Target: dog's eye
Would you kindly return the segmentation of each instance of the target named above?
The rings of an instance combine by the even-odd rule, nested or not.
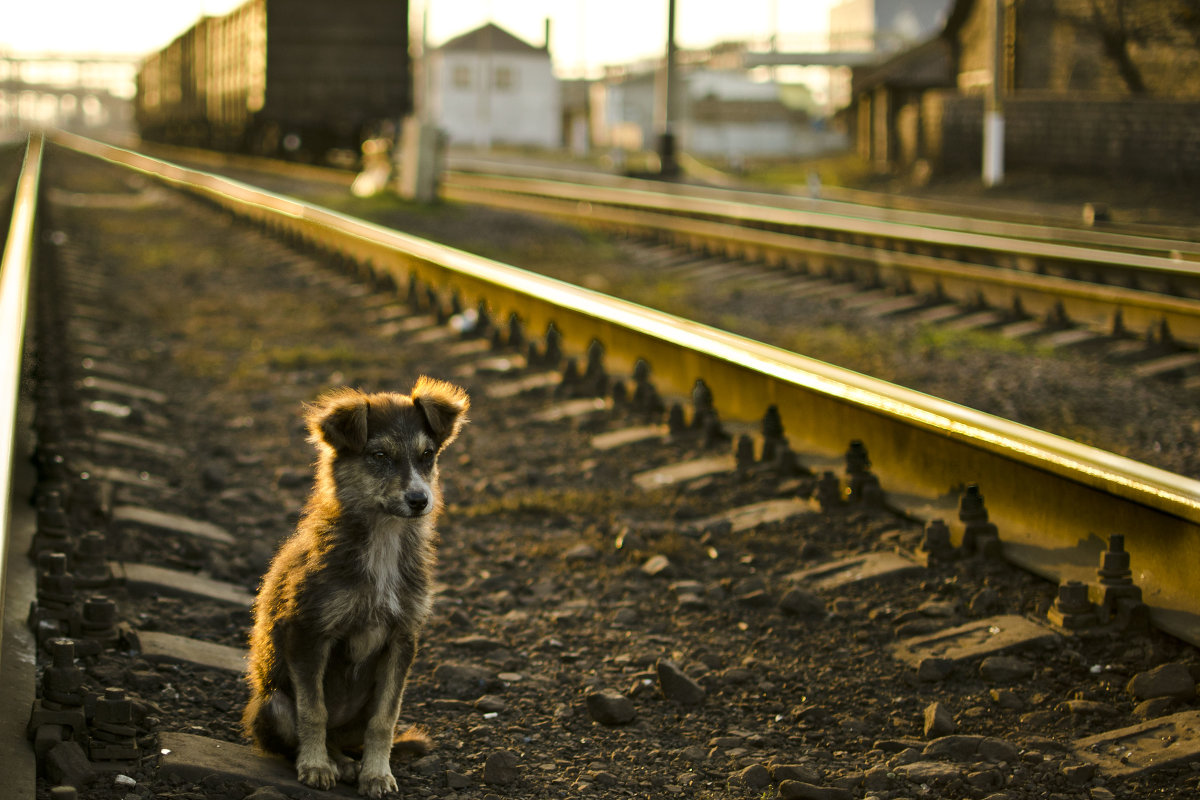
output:
[[[432,447],[428,447],[422,452],[421,457],[423,461],[428,462],[432,461],[435,455],[435,451]]]
[[[387,461],[388,457],[386,453],[382,451],[375,451],[370,454],[370,458],[377,463],[381,463]]]

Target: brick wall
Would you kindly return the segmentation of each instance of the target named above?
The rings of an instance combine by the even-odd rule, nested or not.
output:
[[[1130,174],[1148,178],[1200,179],[1200,102],[1141,99],[1077,99],[1030,96],[1005,99],[1005,169],[1114,175]],[[927,92],[922,103],[921,153],[940,172],[976,171],[981,166],[983,98],[948,92]]]

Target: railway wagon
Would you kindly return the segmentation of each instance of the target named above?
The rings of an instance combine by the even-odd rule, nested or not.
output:
[[[204,17],[165,48],[145,58],[138,73],[135,114],[140,133],[146,140],[314,160],[338,149],[358,151],[360,143],[389,121],[394,123],[411,110],[411,72],[408,48],[408,0],[250,0],[224,16]]]

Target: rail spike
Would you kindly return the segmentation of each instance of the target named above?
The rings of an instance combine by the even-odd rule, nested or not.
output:
[[[524,330],[524,326],[519,316],[514,312],[509,315],[508,322],[506,344],[508,347],[516,350],[524,350],[528,341]]]
[[[549,322],[544,339],[544,344],[540,349],[537,343],[532,341],[528,342],[528,363],[532,366],[539,366],[550,369],[556,369],[563,360],[563,355],[561,341],[561,334],[554,322]]]
[[[964,524],[964,532],[962,546],[963,551],[970,555],[978,555],[990,558],[997,558],[1001,556],[1001,547],[997,526],[989,521],[989,516],[984,503],[984,499],[978,484],[968,484],[960,498],[958,517]]]
[[[852,440],[845,455],[847,483],[847,502],[853,505],[859,505],[875,509],[883,506],[883,493],[877,476],[870,470],[871,464],[865,444],[860,440]]]
[[[650,379],[650,365],[643,359],[639,358],[635,364],[633,372],[634,389],[632,399],[632,406],[635,411],[651,417],[660,417],[665,409],[665,405],[655,386]]]

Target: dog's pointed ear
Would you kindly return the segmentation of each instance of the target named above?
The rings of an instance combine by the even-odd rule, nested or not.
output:
[[[313,406],[308,409],[307,422],[311,440],[315,443],[324,443],[338,452],[362,452],[367,442],[369,404],[367,396],[357,390],[343,389],[328,393]]]
[[[466,413],[469,407],[469,400],[465,390],[446,382],[422,376],[418,380],[411,393],[412,401],[423,413],[440,450],[455,438],[467,420]]]

